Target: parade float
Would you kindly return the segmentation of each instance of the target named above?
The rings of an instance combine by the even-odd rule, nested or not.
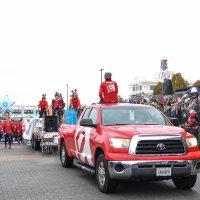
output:
[[[23,137],[26,141],[30,141],[31,143],[31,147],[35,150],[40,150],[44,153],[52,153],[56,151],[58,146],[58,135],[57,118],[53,116],[46,116],[45,118],[41,118],[27,119],[24,120],[25,127],[25,131],[24,132]]]
[[[57,115],[53,116],[53,112],[49,112],[50,108],[48,108],[48,113],[52,113],[52,115],[50,116],[44,116],[40,119],[39,116],[35,116],[34,118],[30,119],[24,119],[25,129],[23,136],[24,139],[31,142],[31,147],[35,150],[40,150],[44,153],[55,153],[58,147],[58,129],[60,125],[59,121],[60,121],[58,116]],[[78,118],[81,112],[81,107],[79,98],[77,93],[77,89],[73,90],[72,91],[69,107],[68,109],[64,110],[64,116],[61,118],[64,123],[73,125],[77,124]],[[43,97],[44,99],[44,94]]]

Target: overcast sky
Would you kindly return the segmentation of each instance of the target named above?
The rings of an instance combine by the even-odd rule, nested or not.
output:
[[[55,91],[62,92],[66,99],[66,85],[68,82],[70,90],[77,87],[82,104],[86,104],[98,101],[98,92],[100,81],[100,68],[113,72],[113,79],[117,81],[119,86],[119,93],[124,97],[128,97],[128,84],[137,76],[152,77],[155,73],[159,72],[160,62],[161,58],[167,58],[169,69],[183,74],[187,80],[192,81],[200,78],[200,0],[100,0],[53,0],[0,0],[0,70],[1,74],[0,83],[0,98],[7,94],[10,98],[20,104],[37,104],[41,97],[41,93],[47,93],[49,102]]]

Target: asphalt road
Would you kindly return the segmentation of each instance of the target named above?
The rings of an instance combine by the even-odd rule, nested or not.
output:
[[[61,167],[59,159],[57,155],[44,155],[39,152],[34,151],[28,146],[15,144],[11,150],[3,148],[3,144],[0,144],[0,200],[27,199],[38,199],[45,200],[43,199],[89,200],[116,200],[120,199],[126,200],[130,199],[139,200],[145,199],[160,200],[174,200],[189,199],[200,200],[200,175],[196,185],[191,191],[182,191],[176,189],[171,181],[153,182],[143,182],[139,183],[127,182],[121,182],[116,193],[114,194],[103,194],[98,189],[95,181],[95,177],[85,172],[75,168],[69,169],[65,169]]]

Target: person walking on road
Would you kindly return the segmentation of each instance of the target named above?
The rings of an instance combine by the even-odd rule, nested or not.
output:
[[[0,144],[3,136],[3,121],[0,121]]]
[[[13,126],[10,116],[6,116],[6,121],[4,121],[3,125],[3,129],[5,136],[5,148],[7,148],[7,142],[9,145],[9,149],[11,149],[12,140]]]

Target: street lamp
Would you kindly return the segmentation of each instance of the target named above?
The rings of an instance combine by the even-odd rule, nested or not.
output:
[[[103,81],[103,70],[105,69],[100,69],[101,75],[101,84]]]

